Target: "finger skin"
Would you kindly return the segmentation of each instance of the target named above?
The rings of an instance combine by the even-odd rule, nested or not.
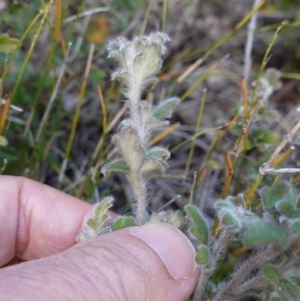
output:
[[[81,201],[75,198],[48,186],[22,177],[0,176],[0,267],[7,263],[15,257],[24,260],[28,260],[40,258],[61,252],[73,246],[76,242],[76,237],[83,224],[84,220],[92,214],[92,205]]]
[[[104,235],[72,247],[68,250],[52,256],[5,268],[0,271],[0,300],[13,301],[29,300],[34,301],[42,300],[46,301],[50,300],[63,301],[69,300],[76,301],[120,300],[129,301],[141,300],[178,301],[185,301],[192,291],[197,279],[197,270],[193,269],[188,276],[180,279],[174,279],[168,271],[159,256],[145,243],[130,233],[131,227]],[[166,243],[169,241],[166,236]],[[163,225],[159,228],[168,226]]]

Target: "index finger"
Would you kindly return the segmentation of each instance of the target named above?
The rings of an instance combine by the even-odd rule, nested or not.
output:
[[[69,248],[76,243],[76,238],[85,219],[92,214],[92,205],[75,198],[46,185],[22,177],[0,176],[0,266],[5,264],[15,257],[25,260],[35,259],[54,254],[60,252]]]

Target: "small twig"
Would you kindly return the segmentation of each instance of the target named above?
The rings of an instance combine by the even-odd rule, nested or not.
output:
[[[225,157],[227,168],[227,173],[224,187],[222,193],[222,198],[225,198],[227,195],[229,188],[233,175],[233,167],[229,151],[229,149],[228,147],[226,148]]]
[[[180,83],[195,70],[200,66],[203,61],[202,57],[200,58],[185,70],[182,74],[177,80],[177,81],[175,82]]]
[[[178,195],[176,196],[162,206],[156,211],[159,212],[163,210],[165,208],[170,205],[178,199],[182,198],[181,197],[181,195]]]
[[[194,172],[194,177],[192,186],[189,200],[188,204],[191,204],[193,199],[194,190],[197,179],[197,172]]]
[[[259,173],[263,175],[269,174],[274,175],[278,174],[291,173],[300,173],[300,168],[284,168],[278,169],[270,168],[266,169],[265,166],[266,163],[259,168]]]
[[[279,154],[281,151],[291,139],[300,128],[300,121],[297,122],[297,123],[280,144],[277,148],[272,155],[269,160],[260,167],[259,171],[261,175],[267,174],[270,169],[272,169],[271,166],[273,162],[277,159]],[[296,172],[298,172],[297,170]]]
[[[164,138],[165,137],[171,133],[180,126],[180,123],[178,122],[174,124],[169,126],[169,127],[159,134],[152,139],[148,142],[148,146],[150,146],[154,145]]]
[[[92,15],[100,12],[104,12],[109,11],[109,7],[97,7],[99,8],[95,8],[88,10],[87,10],[76,15],[71,16],[64,19],[63,24],[65,24],[79,19],[80,18]]]
[[[248,25],[247,35],[247,39],[245,48],[244,67],[244,77],[247,84],[250,75],[252,60],[251,56],[253,45],[255,29],[256,29],[257,17],[257,10],[252,16]],[[254,8],[259,4],[260,0],[254,0],[253,8]]]

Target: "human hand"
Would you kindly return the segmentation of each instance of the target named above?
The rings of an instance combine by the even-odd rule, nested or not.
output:
[[[140,227],[122,229],[79,244],[75,240],[85,220],[92,216],[92,205],[81,201],[50,187],[28,179],[8,176],[0,176],[0,267],[0,300],[7,301],[38,301],[48,300],[63,301],[124,300],[161,300],[184,301],[190,295],[197,280],[197,271],[194,260],[195,253],[191,244],[183,234],[171,226],[164,224],[147,224]],[[13,264],[20,261],[23,263]]]

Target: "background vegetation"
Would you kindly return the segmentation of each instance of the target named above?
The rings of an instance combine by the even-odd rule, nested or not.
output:
[[[0,53],[3,99],[9,95],[10,103],[20,109],[10,109],[6,116],[4,105],[2,109],[6,123],[1,130],[9,145],[0,149],[0,160],[8,160],[4,173],[27,176],[57,187],[93,203],[101,195],[113,192],[122,208],[126,211],[125,199],[130,197],[126,183],[120,175],[112,175],[102,178],[99,171],[106,160],[114,156],[115,151],[110,142],[111,133],[115,131],[115,125],[122,117],[123,100],[120,91],[120,86],[109,79],[115,62],[106,58],[105,45],[109,39],[120,36],[130,37],[162,29],[172,38],[160,78],[160,83],[144,96],[157,102],[167,95],[178,95],[182,102],[166,132],[156,137],[160,144],[169,148],[173,154],[167,174],[152,181],[153,207],[157,209],[169,200],[180,194],[182,199],[176,198],[175,203],[180,206],[191,190],[195,171],[199,171],[193,198],[206,207],[222,192],[226,175],[225,149],[234,154],[241,126],[233,121],[230,127],[221,127],[234,118],[238,106],[242,104],[241,96],[247,25],[237,30],[221,45],[215,45],[234,28],[251,9],[254,3],[231,0],[225,4],[221,1],[132,1],[128,0],[100,1],[85,1],[55,1],[55,3],[35,1],[1,2],[0,28],[2,33],[6,33],[22,42],[15,53]],[[267,160],[277,145],[298,119],[299,84],[297,71],[299,67],[299,35],[298,30],[300,14],[296,1],[269,1],[258,14],[258,21],[253,48],[253,67],[247,84],[249,91],[251,82],[258,74],[265,51],[279,25],[286,19],[290,22],[280,32],[268,59],[267,67],[275,67],[282,72],[282,88],[271,96],[263,114],[274,117],[263,118],[250,128],[249,146],[238,158],[230,189],[231,194],[241,192],[252,184],[257,175],[259,166]],[[298,147],[283,165],[297,167]],[[203,88],[207,90],[205,102],[200,109]],[[206,132],[193,140],[193,135],[202,131]],[[194,70],[185,74],[191,66]],[[67,62],[63,61],[68,51]],[[264,181],[274,181],[273,177]]]
[[[116,149],[110,139],[125,112],[121,86],[109,78],[116,64],[107,57],[105,46],[110,39],[122,36],[129,38],[154,31],[165,31],[171,38],[159,81],[144,97],[156,103],[169,96],[177,95],[182,101],[171,121],[171,125],[153,136],[149,144],[159,144],[169,149],[172,155],[166,174],[152,177],[149,193],[151,197],[151,210],[158,212],[163,208],[179,209],[189,202],[195,204],[212,218],[214,200],[244,192],[247,205],[259,206],[260,188],[284,179],[299,187],[300,175],[296,172],[291,175],[287,168],[299,168],[299,134],[295,133],[292,139],[284,139],[299,119],[299,80],[300,54],[299,49],[300,1],[278,0],[263,1],[258,13],[251,53],[252,64],[250,75],[245,70],[245,50],[250,30],[247,22],[254,12],[252,1],[230,0],[226,1],[166,0],[123,0],[101,1],[90,0],[44,1],[0,1],[0,66],[2,107],[0,113],[0,158],[4,174],[25,176],[46,183],[89,202],[96,203],[103,195],[111,194],[116,198],[115,209],[120,213],[129,212],[128,201],[132,196],[124,176],[118,173],[101,175],[101,168],[107,160],[116,157]],[[284,144],[262,174],[258,169],[269,160],[282,140]],[[274,168],[284,171],[274,175]],[[258,85],[251,85],[255,79]]]

